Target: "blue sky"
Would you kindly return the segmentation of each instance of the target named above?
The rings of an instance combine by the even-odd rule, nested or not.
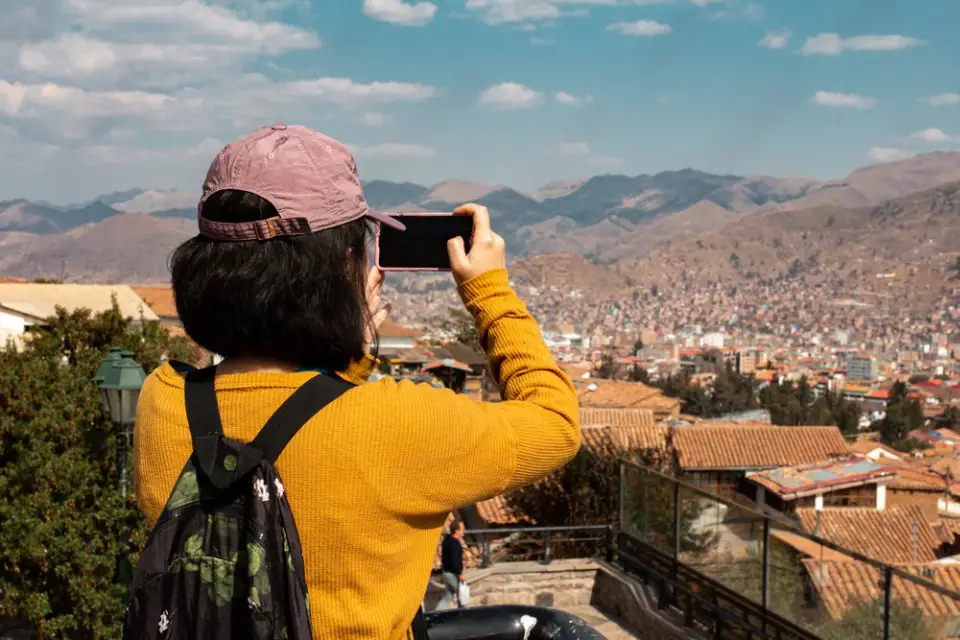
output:
[[[364,179],[380,178],[432,184],[450,177],[531,189],[555,179],[605,173],[633,174],[688,167],[716,172],[840,177],[858,166],[934,150],[960,148],[960,38],[960,3],[946,0],[442,0],[406,4],[398,0],[142,0],[39,0],[16,5],[0,32],[0,199],[20,196],[64,203],[134,186],[198,190],[207,163],[224,143],[265,123],[284,122],[310,125],[353,146]]]

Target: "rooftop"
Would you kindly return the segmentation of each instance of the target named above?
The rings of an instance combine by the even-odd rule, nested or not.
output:
[[[808,507],[798,508],[795,513],[805,531],[852,551],[885,563],[897,564],[935,561],[942,543],[918,505],[899,505],[880,510],[864,507],[830,507],[823,509],[818,533],[816,510]]]
[[[132,286],[133,291],[161,318],[177,318],[178,314],[172,289],[170,286],[156,285],[147,285],[145,286]]]
[[[848,487],[878,482],[883,479],[896,477],[898,471],[897,467],[880,463],[859,456],[817,462],[808,464],[782,467],[750,475],[750,479],[785,500],[791,500],[809,495],[813,495]]]
[[[0,307],[21,315],[31,317],[39,321],[55,315],[57,305],[70,311],[85,308],[97,313],[111,309],[115,295],[121,314],[136,320],[159,320],[157,315],[128,285],[56,284],[16,283],[0,284]]]
[[[805,559],[804,563],[812,582],[828,613],[834,620],[839,620],[850,607],[859,601],[873,602],[882,597],[881,584],[884,578],[879,569],[865,563],[853,561],[822,561],[815,559]],[[905,579],[894,579],[892,597],[894,602],[901,602],[922,610],[926,617],[951,617],[960,615],[960,603],[953,598],[939,594]],[[960,566],[933,564],[904,567],[907,571],[952,591],[960,591]]]
[[[733,470],[762,469],[807,463],[845,455],[847,451],[847,443],[837,427],[799,426],[784,427],[774,426],[748,426],[733,424],[728,426],[700,425],[673,428],[673,444],[679,455],[680,466],[684,471],[703,470]]]

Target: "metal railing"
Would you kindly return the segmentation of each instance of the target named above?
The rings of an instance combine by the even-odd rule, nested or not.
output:
[[[615,547],[618,559],[632,571],[656,583],[662,605],[680,608],[691,625],[710,627],[716,637],[871,638],[914,640],[960,636],[960,594],[932,580],[938,571],[953,571],[949,565],[892,566],[796,528],[790,519],[746,506],[744,500],[727,500],[696,486],[646,467],[625,461],[621,465],[620,525]],[[724,625],[739,624],[749,636],[720,633]],[[772,636],[770,622],[776,618],[777,631]],[[724,611],[723,620],[717,620],[718,608]],[[698,617],[701,609],[710,615]],[[864,536],[877,535],[865,530]]]
[[[480,547],[480,568],[490,567],[495,561],[507,561],[536,560],[548,564],[554,559],[592,557],[602,555],[611,560],[614,541],[614,528],[609,525],[581,525],[583,526],[519,527],[467,530],[464,535],[468,547]]]

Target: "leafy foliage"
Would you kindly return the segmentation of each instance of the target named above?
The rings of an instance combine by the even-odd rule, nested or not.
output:
[[[592,375],[597,378],[604,379],[616,379],[619,373],[617,363],[611,354],[604,354],[601,359],[601,362]]]
[[[158,323],[146,323],[139,329],[115,307],[96,316],[85,310],[70,313],[59,308],[48,329],[35,335],[22,350],[0,350],[0,523],[0,619],[17,620],[43,638],[117,638],[126,587],[118,581],[118,567],[133,562],[146,539],[145,526],[132,497],[119,495],[116,456],[117,428],[105,418],[93,377],[109,346],[131,350],[148,371],[158,366],[162,355],[193,361],[198,356],[187,340],[170,337]]]
[[[611,451],[596,451],[584,446],[571,463],[535,484],[519,489],[506,497],[508,506],[516,518],[542,526],[558,526],[618,523],[622,514],[624,528],[664,548],[673,549],[674,531],[674,498],[672,484],[656,475],[630,467],[624,474],[625,482],[621,496],[619,464],[621,455]],[[683,500],[680,513],[681,551],[698,553],[709,547],[714,541],[712,534],[696,530],[694,525],[702,509],[698,500]],[[668,474],[676,472],[675,462],[670,454],[657,451],[648,451],[636,454],[637,461],[648,468]]]
[[[898,382],[891,388],[887,403],[885,416],[880,425],[881,442],[894,447],[904,447],[911,431],[923,425],[924,419],[922,407],[918,401],[909,399],[907,395],[907,386],[902,382]]]
[[[761,392],[762,405],[770,411],[772,422],[777,425],[796,426],[809,425],[826,426],[837,425],[844,434],[852,434],[858,431],[861,412],[859,404],[846,400],[842,396],[828,391],[818,399],[805,376],[796,383],[788,380],[770,385]]]
[[[737,373],[728,363],[717,375],[709,389],[691,379],[688,373],[682,371],[658,380],[655,385],[661,389],[666,396],[680,399],[685,413],[707,419],[757,408],[759,404],[756,389],[756,385],[752,378]]]
[[[842,638],[846,640],[873,640],[881,636],[883,625],[883,600],[856,600],[840,620],[830,620],[819,626],[819,635],[824,638]],[[921,609],[912,607],[905,603],[894,600],[891,612],[890,627],[890,637],[899,640],[928,640],[937,636],[934,632],[932,621],[928,620]]]

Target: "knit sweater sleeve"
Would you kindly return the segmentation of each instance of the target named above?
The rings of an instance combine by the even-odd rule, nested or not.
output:
[[[481,343],[487,354],[492,372],[501,389],[502,402],[481,402],[445,390],[403,382],[396,386],[403,415],[417,417],[407,434],[418,440],[427,464],[419,469],[426,494],[431,495],[438,510],[462,507],[500,494],[537,480],[567,463],[577,454],[581,440],[578,399],[571,382],[555,362],[544,342],[536,322],[510,286],[506,270],[494,270],[461,284],[459,292],[467,308],[475,318]]]

